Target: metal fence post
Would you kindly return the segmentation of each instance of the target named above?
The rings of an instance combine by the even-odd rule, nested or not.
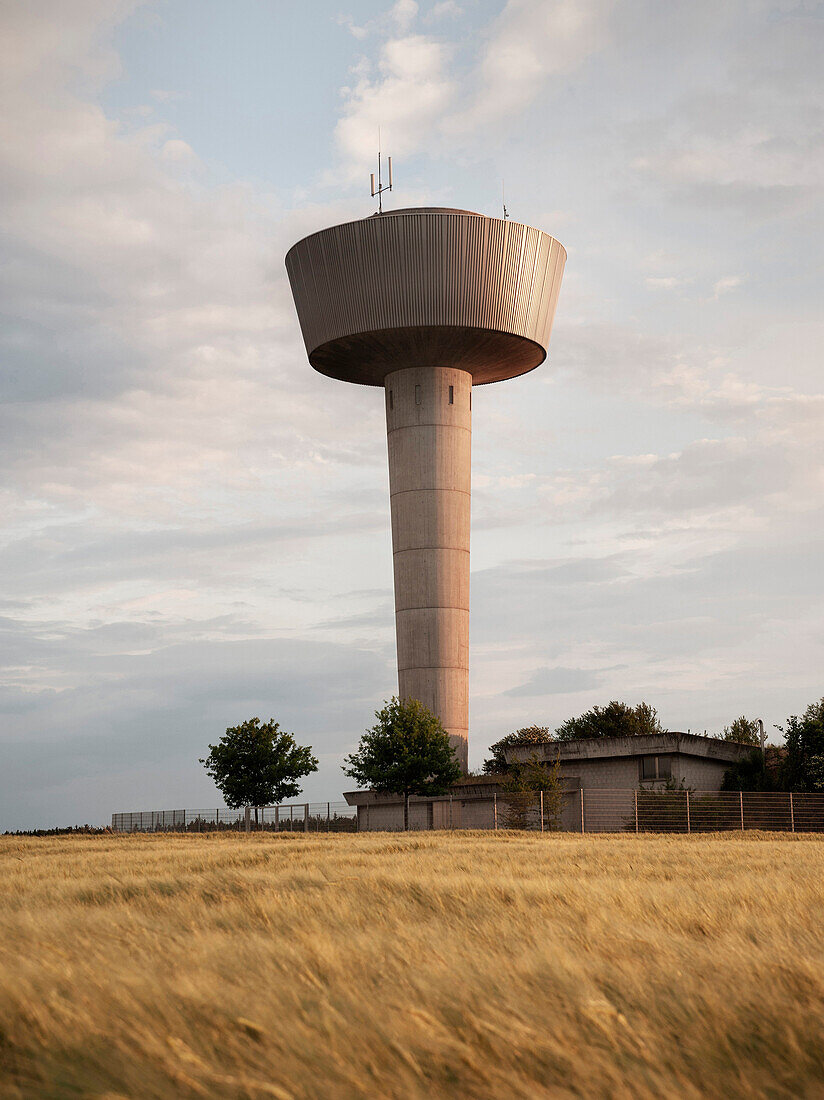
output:
[[[497,793],[493,793],[493,827],[496,832],[498,828],[497,798]]]
[[[791,831],[795,833],[794,814],[793,793],[789,792],[790,819],[791,823]]]
[[[542,789],[539,793],[540,795],[540,827],[542,834],[544,831],[544,793]]]
[[[331,832],[331,803],[327,801],[327,832]]]
[[[304,804],[304,832],[307,833],[309,832],[309,803]]]
[[[583,787],[580,788],[581,808],[581,833],[583,834],[585,831],[585,820],[584,797],[584,791]]]
[[[691,832],[690,809],[689,790],[685,791],[686,797],[686,816],[687,832],[690,833]]]
[[[635,829],[636,835],[639,831],[638,812],[638,793],[637,788],[634,791],[634,801],[635,823]]]
[[[244,811],[244,815],[245,831],[247,834],[250,833],[251,827],[251,809],[249,805],[246,805]]]
[[[451,792],[449,796],[450,820],[450,830],[454,829],[453,804],[453,797]]]
[[[739,791],[740,799],[740,810],[741,830],[744,831],[744,812],[743,791]]]
[[[274,831],[279,833],[280,829],[279,827],[280,823],[280,809],[279,805],[274,808]]]

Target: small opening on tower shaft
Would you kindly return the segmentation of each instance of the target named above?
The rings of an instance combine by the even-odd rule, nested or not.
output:
[[[454,386],[449,384],[449,396],[448,400],[450,405],[454,403]]]
[[[419,406],[422,402],[422,390],[420,385],[415,385],[415,404]]]
[[[391,411],[394,407],[393,402],[393,392],[390,388],[389,393],[389,407]]]

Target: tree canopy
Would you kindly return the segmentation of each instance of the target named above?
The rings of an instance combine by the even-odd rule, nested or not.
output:
[[[444,794],[461,775],[461,770],[446,732],[437,717],[417,700],[400,700],[394,697],[375,713],[377,723],[363,734],[356,752],[345,758],[344,773],[360,785],[373,789],[402,795],[404,799],[404,828],[408,829],[408,803],[411,794],[426,796]]]
[[[750,719],[743,715],[734,720],[730,725],[723,728],[722,740],[756,746],[760,746],[760,731],[758,719]]]
[[[724,774],[721,785],[721,790],[744,791],[774,791],[778,789],[774,768],[768,767],[764,755],[759,748],[754,748],[743,758],[730,765]]]
[[[776,726],[785,735],[786,751],[781,771],[782,786],[786,789],[797,791],[824,791],[824,697],[808,706],[801,717],[795,716],[788,717],[786,727]]]
[[[605,706],[595,706],[577,718],[570,718],[554,731],[556,739],[564,741],[591,738],[638,736],[665,732],[657,716],[657,710],[643,701],[633,707],[618,701],[611,701]]]
[[[505,773],[509,770],[506,760],[505,753],[507,749],[518,746],[540,745],[551,742],[554,738],[549,728],[535,725],[519,729],[503,737],[489,747],[489,756],[483,764],[483,772],[487,774],[500,774]]]
[[[276,804],[299,795],[301,790],[298,780],[317,770],[318,761],[312,754],[310,747],[298,745],[292,734],[282,730],[273,719],[263,725],[257,716],[235,727],[227,728],[217,745],[209,745],[209,756],[200,760],[222,794],[228,808],[239,808],[247,805],[255,807],[256,820],[258,807]]]

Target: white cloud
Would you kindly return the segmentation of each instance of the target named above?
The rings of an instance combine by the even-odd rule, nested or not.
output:
[[[371,27],[390,26],[393,34],[381,45],[374,74],[358,67],[355,87],[344,89],[345,104],[336,132],[338,148],[356,173],[374,156],[378,126],[391,143],[407,157],[423,149],[434,155],[458,139],[470,148],[481,132],[488,143],[489,127],[518,114],[530,105],[550,77],[571,72],[601,47],[607,38],[607,20],[614,0],[511,0],[485,32],[485,43],[476,61],[465,70],[456,67],[454,47],[432,37],[405,34],[418,9],[410,0],[400,0],[390,11],[390,23],[376,21]],[[449,4],[437,15],[458,14]]]
[[[758,4],[752,6],[750,33],[737,35],[735,44],[725,58],[726,70],[711,91],[697,89],[676,99],[663,116],[642,128],[643,151],[634,162],[636,170],[689,202],[735,208],[761,216],[772,216],[780,210],[800,208],[824,187],[824,115],[821,109],[822,84],[820,59],[824,41],[823,20],[792,6],[780,12]],[[741,17],[741,7],[726,6],[728,18]]]
[[[455,18],[459,16],[463,13],[463,8],[456,3],[455,0],[440,0],[440,2],[434,4],[432,8],[426,14],[426,22],[435,22],[449,18]]]
[[[645,284],[652,289],[660,289],[669,290],[678,288],[685,285],[688,281],[671,276],[651,276],[645,278]]]
[[[376,75],[361,75],[347,96],[343,114],[336,127],[336,137],[339,148],[352,167],[353,173],[361,173],[374,158],[380,127],[384,149],[399,157],[406,156],[419,149],[432,133],[453,95],[454,87],[447,71],[451,51],[448,46],[420,34],[388,40],[381,49]]]
[[[516,115],[530,105],[549,78],[573,71],[605,44],[608,34],[608,19],[613,0],[555,0],[551,4],[541,0],[510,0],[489,29],[487,42],[480,60],[468,81],[469,102],[446,121],[445,128],[449,134],[476,134],[481,128]]]
[[[734,275],[724,277],[715,282],[713,286],[713,295],[716,300],[723,295],[741,286],[743,280],[741,276]]]
[[[164,160],[181,164],[193,165],[199,163],[199,159],[190,145],[186,142],[180,139],[170,139],[165,141],[162,147],[161,154]]]
[[[406,33],[418,14],[418,4],[413,0],[397,0],[390,12],[390,16],[398,28],[401,33]]]

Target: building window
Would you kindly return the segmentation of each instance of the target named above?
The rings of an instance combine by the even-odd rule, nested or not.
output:
[[[389,407],[391,411],[394,407],[393,400],[393,392],[391,388],[389,391]]]
[[[422,402],[422,389],[420,385],[415,385],[415,404],[419,406]]]
[[[448,390],[449,388],[449,403],[450,405],[454,404],[454,385],[449,385]]]
[[[672,778],[671,756],[643,756],[640,762],[641,779],[648,781],[666,779]]]

